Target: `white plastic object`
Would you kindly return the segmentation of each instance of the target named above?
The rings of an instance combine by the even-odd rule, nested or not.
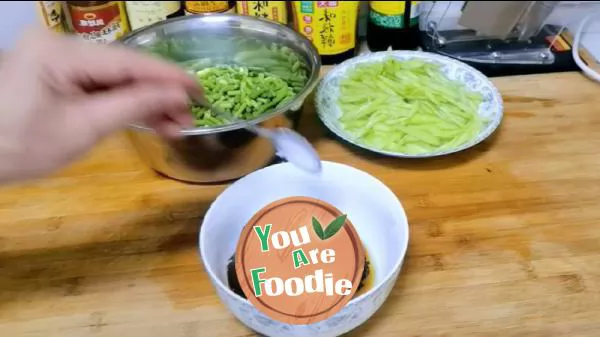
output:
[[[582,21],[575,35],[573,44],[572,49],[572,55],[575,62],[586,75],[595,81],[600,82],[600,74],[592,69],[584,63],[581,59],[579,55],[579,47],[582,35],[585,28],[590,20],[596,16],[600,18],[600,12],[594,12],[587,15]]]

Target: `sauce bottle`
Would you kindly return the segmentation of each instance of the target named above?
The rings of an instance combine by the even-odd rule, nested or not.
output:
[[[362,1],[361,0],[359,8],[358,21],[357,27],[358,25],[357,33],[360,40],[366,38],[367,25],[369,20],[369,2],[367,1]]]
[[[65,31],[64,24],[63,6],[61,1],[37,1],[39,12],[46,27],[51,30],[59,33],[63,33]]]
[[[367,42],[368,46],[371,51],[380,51],[387,50],[390,46],[395,50],[413,50],[418,48],[419,44],[419,1],[369,1],[370,6],[369,19],[367,27]]]
[[[292,8],[295,29],[313,42],[321,57],[321,61],[323,65],[328,65],[340,63],[355,56],[357,51],[357,21],[359,5],[359,1],[293,1]]]
[[[236,10],[238,14],[245,15],[254,16],[268,19],[287,25],[288,21],[287,1],[236,1]]]
[[[185,1],[185,15],[203,14],[224,13],[235,13],[235,1]]]
[[[160,21],[184,15],[183,7],[180,1],[126,1],[125,3],[130,26],[132,31]]]
[[[66,1],[66,7],[67,25],[70,31],[76,35],[80,36],[83,40],[102,44],[111,43],[117,40],[130,31],[123,1]]]

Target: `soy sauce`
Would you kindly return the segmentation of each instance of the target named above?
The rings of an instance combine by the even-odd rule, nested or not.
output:
[[[371,264],[367,254],[365,254],[365,261],[363,271],[359,285],[354,297],[357,297],[367,292],[372,288],[374,281],[374,273],[371,267]],[[229,260],[227,266],[227,279],[229,288],[236,294],[242,298],[247,299],[240,285],[236,274],[235,261],[235,253]]]
[[[386,50],[391,46],[393,50],[414,50],[418,48],[420,42],[419,33],[419,1],[369,1],[370,9],[367,27],[367,45],[372,52]]]

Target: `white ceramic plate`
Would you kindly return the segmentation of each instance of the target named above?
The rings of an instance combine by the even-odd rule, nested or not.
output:
[[[355,57],[340,64],[330,71],[323,79],[318,86],[315,98],[316,109],[319,116],[327,128],[339,137],[352,144],[367,150],[390,156],[408,158],[423,158],[444,155],[464,150],[478,144],[487,138],[497,129],[503,117],[503,101],[499,92],[486,76],[465,63],[440,55],[426,52],[414,51],[385,51]],[[442,65],[441,70],[445,76],[452,80],[457,80],[465,84],[469,89],[481,93],[483,97],[478,113],[483,117],[487,118],[488,122],[474,139],[458,147],[435,152],[420,154],[408,154],[383,150],[363,143],[352,135],[344,130],[338,120],[341,115],[341,111],[337,103],[339,92],[340,81],[359,64],[381,61],[389,57],[393,57],[400,60],[418,59]]]

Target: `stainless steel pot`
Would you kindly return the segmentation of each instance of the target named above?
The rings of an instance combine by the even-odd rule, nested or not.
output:
[[[120,41],[128,47],[158,51],[162,56],[177,62],[184,62],[194,60],[203,67],[214,64],[229,63],[244,64],[236,61],[235,55],[250,48],[275,44],[288,47],[298,54],[308,68],[308,80],[304,87],[292,101],[253,120],[216,127],[191,129],[182,131],[183,137],[176,141],[168,141],[156,135],[153,130],[142,125],[133,125],[127,132],[131,142],[143,160],[152,168],[162,174],[177,180],[197,183],[220,182],[236,179],[263,167],[273,161],[275,153],[269,141],[254,135],[243,128],[247,123],[257,124],[267,128],[282,127],[296,128],[304,101],[318,83],[321,62],[317,51],[308,39],[289,28],[277,23],[255,17],[230,14],[214,14],[187,16],[163,21],[133,32]]]

